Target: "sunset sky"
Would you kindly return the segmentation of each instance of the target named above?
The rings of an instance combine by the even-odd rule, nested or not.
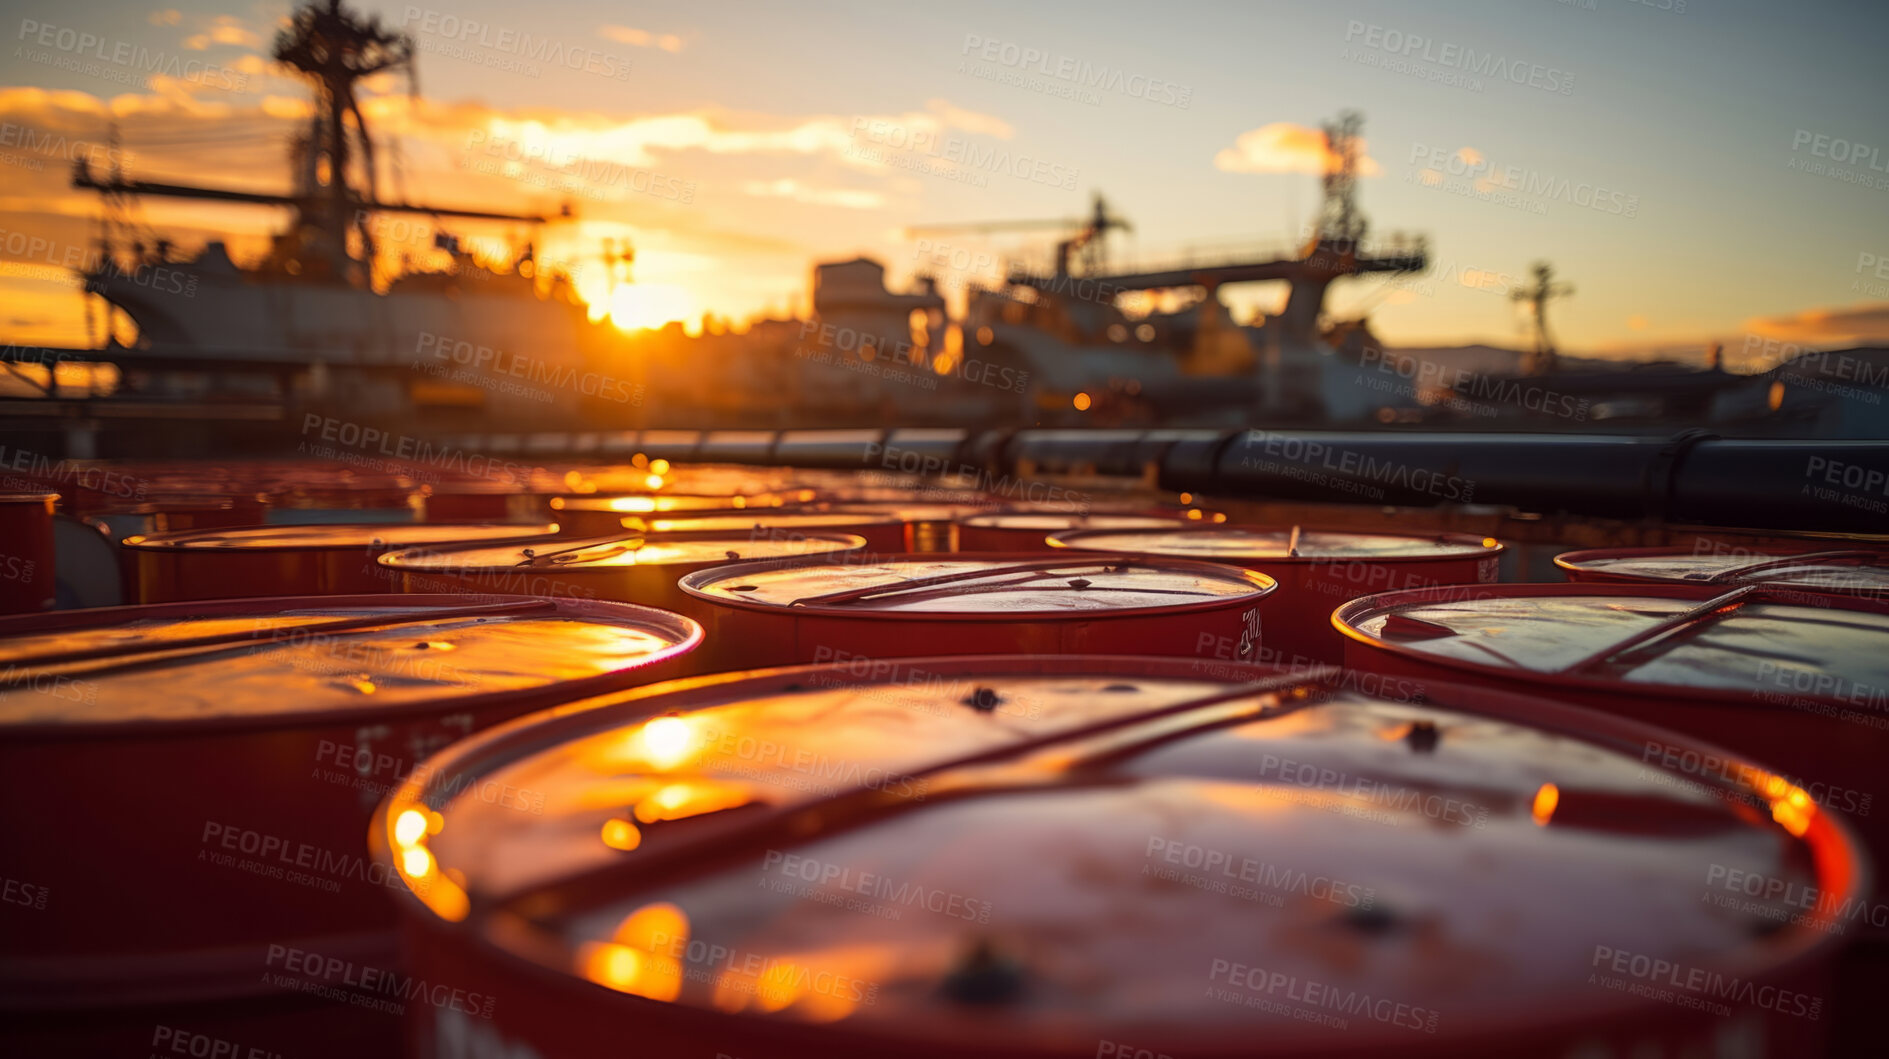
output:
[[[1725,342],[1734,359],[1758,337],[1832,348],[1889,334],[1889,200],[1889,117],[1880,70],[1889,31],[1889,6],[1869,0],[1780,4],[1758,0],[1262,3],[638,3],[357,2],[420,42],[417,98],[389,79],[366,101],[393,196],[466,207],[551,210],[568,199],[581,219],[544,232],[547,258],[596,253],[605,235],[635,242],[637,288],[615,304],[624,323],[804,309],[811,263],[867,253],[885,261],[896,284],[927,267],[949,287],[973,278],[963,264],[1045,253],[1056,233],[932,235],[926,253],[902,229],[915,224],[1079,216],[1099,190],[1136,231],[1110,237],[1116,263],[1157,262],[1196,248],[1288,244],[1318,206],[1319,124],[1347,107],[1363,111],[1371,164],[1360,198],[1377,234],[1426,233],[1433,268],[1392,291],[1382,279],[1341,281],[1329,303],[1338,314],[1363,307],[1390,345],[1526,344],[1509,290],[1543,257],[1577,290],[1555,310],[1558,338],[1569,351],[1624,354]],[[98,156],[115,116],[132,177],[287,191],[286,136],[304,125],[309,91],[266,59],[287,2],[154,5],[16,0],[0,62],[1,339],[83,345],[83,304],[59,258],[89,238],[97,200],[67,187],[72,157]],[[142,216],[190,246],[224,232],[242,256],[282,219],[282,211],[149,198]],[[1242,310],[1276,308],[1284,288],[1258,284],[1224,292]],[[511,226],[460,224],[464,235],[519,235]],[[593,269],[579,285],[601,298],[601,275]]]

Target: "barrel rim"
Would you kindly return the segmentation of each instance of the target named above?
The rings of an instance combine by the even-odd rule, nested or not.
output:
[[[230,548],[190,547],[191,539],[235,534],[248,530],[357,530],[366,533],[408,526],[446,531],[465,528],[512,527],[521,531],[517,536],[490,539],[479,542],[492,545],[554,538],[561,530],[556,522],[505,523],[501,522],[366,522],[362,523],[272,523],[184,530],[134,535],[123,540],[121,547],[155,554],[226,555],[271,552],[355,552],[376,546],[371,541],[297,544],[262,542],[246,543]],[[417,547],[425,545],[402,544],[395,547]],[[449,539],[440,543],[460,543]]]
[[[1446,533],[1434,535],[1440,541],[1463,544],[1463,551],[1420,555],[1363,555],[1354,557],[1321,555],[1267,556],[1230,554],[1209,557],[1194,555],[1183,556],[1166,552],[1128,550],[1126,554],[1147,555],[1226,563],[1276,563],[1282,565],[1313,565],[1349,562],[1377,564],[1394,563],[1449,562],[1498,557],[1506,551],[1507,545],[1496,538],[1471,534]],[[1120,530],[1096,529],[1051,534],[1046,542],[1051,548],[1075,551],[1091,551],[1080,538],[1103,535],[1124,536],[1221,533],[1262,528],[1255,526],[1229,523],[1166,529]],[[1315,526],[1303,526],[1306,531],[1411,540],[1430,540],[1432,535],[1381,533]]]
[[[567,510],[604,515],[632,515],[655,514],[660,512],[616,511],[603,504],[580,504],[573,507],[570,501],[593,501],[639,498],[656,499],[665,497],[729,501],[740,499],[747,501],[772,499],[780,502],[751,507],[730,505],[728,511],[767,510],[788,506],[777,493],[700,493],[680,491],[613,492],[579,493],[566,492],[547,495],[545,502],[547,507],[554,512]]]
[[[1107,620],[1115,618],[1183,614],[1223,608],[1235,602],[1252,603],[1270,597],[1278,588],[1278,580],[1263,572],[1229,564],[1157,556],[1164,565],[1196,568],[1195,573],[1248,582],[1249,593],[1163,605],[1128,607],[1106,610],[1022,610],[982,612],[873,610],[820,606],[787,606],[713,595],[698,587],[711,578],[769,572],[782,567],[832,565],[819,559],[797,557],[725,564],[682,576],[676,583],[686,595],[709,604],[771,615],[814,616],[826,619],[848,619],[975,623],[1030,621],[1036,623]],[[843,565],[872,565],[902,562],[985,562],[997,565],[1007,562],[1035,562],[1052,556],[1044,552],[952,552],[853,553],[862,561]],[[1072,558],[1071,563],[1102,564],[1110,560],[1146,562],[1149,557],[1095,552]]]
[[[1018,530],[1028,532],[1027,528],[995,524],[993,520],[1020,518],[1069,518],[1073,519],[1108,518],[1141,519],[1166,523],[1174,529],[1183,529],[1195,524],[1183,516],[1171,516],[1157,512],[1093,511],[1087,514],[1025,511],[995,511],[968,515],[954,521],[961,527],[997,530]],[[1161,532],[1167,527],[1147,526],[1137,528],[1068,530],[1070,534],[1081,532],[1104,532],[1117,533],[1151,531]]]
[[[566,991],[573,1002],[632,1011],[654,1004],[715,1024],[736,1024],[815,1042],[849,1054],[888,1054],[893,1046],[912,1043],[887,1027],[863,1030],[843,1025],[783,1022],[746,1013],[730,1014],[624,994],[561,969],[542,958],[546,936],[506,908],[473,908],[462,920],[448,921],[414,897],[396,862],[390,837],[400,812],[419,805],[427,788],[615,727],[672,712],[724,703],[747,685],[770,685],[776,693],[804,683],[808,675],[845,669],[846,663],[815,663],[693,676],[601,696],[518,717],[473,734],[438,751],[382,799],[369,823],[369,853],[400,877],[406,900],[398,901],[403,928],[442,931],[491,962],[500,974],[528,976]],[[1630,757],[1649,740],[1766,770],[1745,756],[1696,737],[1534,692],[1424,679],[1421,703],[1569,736]],[[1140,676],[1232,682],[1230,677],[1201,677],[1193,671],[1198,661],[1170,656],[1052,655],[921,656],[878,660],[934,672],[960,670],[982,674]],[[1607,990],[1590,997],[1571,988],[1542,993],[1536,1005],[1516,1012],[1484,1013],[1460,1039],[1471,1043],[1518,1030],[1547,1034],[1597,1018],[1628,1019],[1656,1010],[1636,997]],[[1849,869],[1847,895],[1870,894],[1876,869],[1853,827],[1833,813],[1818,812],[1804,835],[1792,837],[1810,849],[1817,864]],[[1829,964],[1851,939],[1805,925],[1793,925],[1790,947],[1742,973],[1776,980]],[[1224,666],[1259,679],[1297,673],[1312,681],[1313,673],[1293,667],[1231,662]],[[1774,934],[1748,943],[1713,966],[1740,967],[1773,942]],[[1736,790],[1730,780],[1709,775],[1687,779]],[[1175,1048],[1220,1055],[1203,1041]],[[1384,1040],[1408,1039],[1386,1032]]]
[[[611,693],[630,675],[675,660],[697,650],[707,638],[704,628],[692,618],[655,607],[613,601],[549,597],[492,595],[495,600],[518,602],[540,600],[557,606],[553,617],[607,621],[653,628],[675,641],[634,664],[591,676],[550,682],[532,687],[486,691],[428,701],[383,705],[365,702],[357,706],[291,710],[270,713],[70,723],[44,721],[0,723],[0,740],[123,738],[278,730],[308,727],[312,723],[338,723],[379,711],[398,711],[404,716],[483,710],[508,703],[553,702]],[[132,621],[241,616],[247,612],[266,617],[287,610],[417,609],[467,606],[468,595],[447,593],[421,594],[386,593],[382,594],[246,597],[80,609],[0,617],[0,638],[21,634],[104,626]]]
[[[842,511],[816,510],[800,505],[786,505],[781,507],[734,509],[726,511],[699,511],[634,513],[625,517],[682,522],[733,519],[741,519],[751,516],[759,523],[769,519],[794,519],[809,518],[838,520],[837,524],[870,526],[884,528],[904,525],[904,521],[891,516]],[[720,531],[665,530],[656,532],[671,534],[696,532],[711,533]]]
[[[1382,593],[1350,600],[1331,611],[1330,623],[1346,641],[1346,650],[1367,649],[1391,655],[1400,660],[1488,679],[1498,679],[1534,687],[1562,688],[1582,692],[1636,692],[1710,703],[1723,707],[1775,709],[1762,701],[1745,702],[1727,697],[1725,690],[1691,685],[1621,680],[1504,666],[1443,656],[1419,650],[1417,644],[1394,643],[1364,632],[1354,625],[1365,613],[1454,598],[1461,602],[1464,591],[1478,592],[1471,600],[1518,598],[1624,595],[1703,602],[1739,586],[1586,581],[1582,582],[1435,585]],[[1889,615],[1889,602],[1833,593],[1803,592],[1819,598],[1817,602],[1782,600],[1787,605]],[[1839,699],[1806,694],[1799,697],[1818,704],[1843,705]],[[1773,590],[1796,593],[1798,589],[1778,584]]]
[[[1581,575],[1592,580],[1580,583],[1600,583],[1600,579],[1607,579],[1608,583],[1693,586],[1700,582],[1639,572],[1598,569],[1583,564],[1602,559],[1626,559],[1680,557],[1695,554],[1680,546],[1575,549],[1557,554],[1553,560],[1554,566],[1570,575]],[[1727,588],[1747,583],[1771,584],[1807,593],[1883,598],[1889,591],[1882,586],[1836,585],[1827,586],[1788,580],[1767,580],[1762,578],[1749,582],[1721,582],[1716,587]],[[1752,559],[1787,559],[1797,555],[1809,555],[1830,549],[1814,546],[1798,551],[1753,552]],[[1889,563],[1889,546],[1870,545],[1881,550],[1883,562]]]
[[[572,573],[602,576],[638,569],[653,569],[669,566],[689,566],[718,561],[711,559],[694,559],[665,563],[637,564],[633,566],[571,563],[540,567],[527,567],[509,563],[442,565],[421,565],[419,559],[449,556],[459,552],[504,547],[508,542],[467,542],[441,546],[419,545],[381,554],[375,561],[382,567],[407,572],[484,574],[502,572]],[[556,547],[581,548],[640,537],[648,543],[675,542],[754,544],[754,538],[732,536],[722,533],[651,532],[647,534],[627,533],[579,539],[564,538],[558,541]],[[792,540],[820,541],[841,545],[815,555],[848,555],[864,551],[868,545],[867,539],[856,534],[831,533],[817,534],[796,534]],[[751,560],[724,560],[718,566]]]

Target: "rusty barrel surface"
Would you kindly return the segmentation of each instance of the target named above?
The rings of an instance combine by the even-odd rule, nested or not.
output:
[[[0,493],[0,614],[35,613],[52,609],[57,593],[57,569],[53,521],[59,493]]]
[[[555,524],[468,523],[464,524],[363,523],[357,524],[277,525],[134,536],[123,541],[139,602],[156,603],[203,599],[290,595],[352,594],[395,591],[398,587],[375,560],[385,552],[410,547],[482,542],[549,540],[559,531]]]
[[[169,1019],[191,1019],[187,1005],[235,1001],[271,1009],[296,999],[285,952],[315,952],[392,974],[390,877],[367,857],[363,829],[375,803],[433,751],[484,727],[551,704],[674,676],[702,637],[700,626],[675,614],[622,604],[522,598],[477,607],[453,597],[373,596],[235,600],[77,611],[0,621],[0,802],[7,838],[7,871],[45,899],[0,934],[0,1007],[70,1036],[144,1005],[171,1005]],[[543,809],[530,789],[477,784],[466,793],[524,816]],[[133,1020],[134,1045],[151,1045],[151,1022]]]
[[[857,557],[843,561],[798,560],[734,564],[685,576],[680,588],[703,604],[695,613],[711,634],[707,662],[716,668],[739,669],[867,656],[897,656],[919,650],[934,654],[1033,653],[1069,652],[1204,655],[1217,644],[1232,658],[1252,657],[1261,642],[1263,602],[1275,585],[1267,576],[1235,567],[1168,559],[1126,561],[1124,557],[989,553],[966,555],[952,553]]]
[[[1494,582],[1503,546],[1492,538],[1452,535],[1410,536],[1315,529],[1218,526],[1183,530],[1101,530],[1055,535],[1048,541],[1053,548],[1165,556],[1234,564],[1266,573],[1279,582],[1275,622],[1260,662],[1289,665],[1335,663],[1343,656],[1343,641],[1330,627],[1329,615],[1338,605],[1355,598],[1388,590],[1439,584]]]
[[[1793,922],[1703,901],[1727,871],[1852,900],[1868,885],[1865,859],[1845,826],[1760,770],[1693,779],[1642,761],[1635,748],[1650,740],[1739,761],[1709,744],[1609,715],[1503,692],[1430,683],[1420,705],[1358,692],[1342,673],[1228,665],[1211,677],[1177,659],[1012,656],[873,660],[681,681],[522,720],[448,748],[383,803],[371,832],[380,863],[410,886],[403,936],[410,971],[480,1002],[410,1008],[413,1054],[585,1057],[614,1051],[632,1026],[639,1057],[671,1059],[713,1051],[756,1059],[1169,1056],[1244,1057],[1718,1055],[1731,1026],[1745,1055],[1816,1056],[1835,939],[1820,914]],[[546,813],[525,823],[458,790],[457,776],[544,788]]]

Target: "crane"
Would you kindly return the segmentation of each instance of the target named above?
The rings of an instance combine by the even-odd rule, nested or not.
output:
[[[1070,276],[1070,260],[1073,253],[1082,252],[1083,274],[1096,275],[1107,271],[1105,236],[1110,230],[1133,231],[1132,224],[1124,218],[1110,211],[1103,196],[1098,192],[1094,196],[1090,215],[1086,218],[1073,218],[1030,220],[1014,220],[961,224],[923,225],[906,229],[906,238],[924,234],[951,232],[991,233],[995,232],[1054,229],[1072,232],[1070,236],[1057,243],[1056,276]]]

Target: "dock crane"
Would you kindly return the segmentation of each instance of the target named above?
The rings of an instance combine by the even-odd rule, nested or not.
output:
[[[1052,229],[1070,232],[1069,236],[1056,244],[1055,277],[1071,276],[1071,258],[1080,252],[1083,275],[1098,275],[1107,272],[1106,234],[1113,230],[1133,232],[1132,223],[1110,211],[1103,196],[1098,192],[1093,197],[1092,209],[1089,217],[1033,220],[1016,220],[960,224],[925,225],[908,228],[905,233],[908,238],[924,234],[956,232],[987,233]]]

